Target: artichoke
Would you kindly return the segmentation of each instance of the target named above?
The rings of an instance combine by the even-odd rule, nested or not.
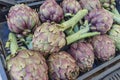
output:
[[[75,14],[81,9],[81,7],[78,1],[74,0],[63,0],[62,5],[62,6],[64,13],[68,13]]]
[[[100,34],[104,34],[111,29],[113,22],[113,18],[111,14],[107,11],[103,9],[96,9],[98,10],[94,10],[89,13],[86,18],[91,24],[92,25],[91,30],[94,31],[98,31],[102,33]]]
[[[29,50],[19,50],[18,52],[18,46],[16,42],[17,42],[14,34],[10,33],[9,37],[10,41],[11,41],[10,46],[11,53],[9,57],[7,57],[7,69],[10,76],[11,80],[48,80],[48,67],[46,63],[46,61],[42,55],[38,52],[33,51]]]
[[[40,25],[39,17],[36,11],[32,9],[26,5],[22,4],[16,4],[16,5],[10,8],[7,18],[8,28],[9,26],[10,31],[17,33],[21,33],[25,31],[27,30],[25,29],[30,30],[32,29],[35,28]]]
[[[66,52],[64,51],[58,53],[54,53],[51,55],[50,56],[48,59],[49,74],[51,79],[52,80],[76,80],[77,76],[78,78],[79,72],[79,68],[76,63],[72,56]]]
[[[114,40],[117,50],[120,51],[120,41],[119,43],[120,39],[120,25],[113,25],[112,29],[109,31],[109,37],[113,40]]]
[[[90,11],[94,9],[100,9],[101,7],[100,1],[98,0],[80,0],[80,4],[83,9],[88,9]]]
[[[103,7],[108,10],[113,10],[111,9],[115,8],[116,2],[115,4],[115,0],[100,0],[102,7]]]
[[[45,21],[52,22],[60,22],[63,18],[64,17],[62,8],[57,4],[55,0],[46,0],[40,7],[39,14],[40,18],[42,21],[43,22],[47,22]]]
[[[104,61],[109,60],[115,56],[115,45],[112,39],[108,37],[110,36],[107,35],[98,35],[100,36],[96,36],[92,38],[91,42],[93,46],[95,53],[95,55],[99,60]]]
[[[91,44],[86,42],[79,42],[81,41],[74,43],[71,45],[69,50],[68,51],[73,57],[75,60],[76,60],[81,72],[84,72],[89,70],[93,67],[94,59],[94,53],[93,48]]]
[[[9,73],[12,80],[48,80],[48,68],[45,60],[41,54],[37,52],[26,50],[22,50],[24,51],[19,51],[16,56],[15,56],[11,58],[7,61],[7,65],[8,73]]]
[[[61,48],[66,44],[65,40],[66,42],[65,37],[65,35],[62,30],[61,32],[56,26],[58,25],[52,25],[51,23],[45,22],[47,23],[43,23],[40,27],[38,27],[34,33],[33,39],[32,43],[33,41],[33,46],[34,50],[35,50],[48,53],[51,52],[49,53],[55,52],[60,50],[60,48]],[[43,54],[44,56],[47,54]]]

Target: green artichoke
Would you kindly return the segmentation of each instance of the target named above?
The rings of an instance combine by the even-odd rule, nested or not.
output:
[[[91,28],[92,31],[98,31],[102,33],[100,34],[104,34],[111,29],[113,22],[113,18],[111,14],[107,11],[103,9],[96,9],[98,10],[93,10],[88,14],[86,18],[91,24],[92,25]]]
[[[107,35],[98,35],[100,36],[96,36],[92,38],[91,42],[93,46],[95,53],[95,55],[99,60],[104,61],[109,60],[115,56],[115,45],[112,39],[108,37],[110,36]]]
[[[48,59],[49,74],[51,79],[52,80],[76,80],[77,76],[78,78],[79,72],[79,68],[76,63],[76,62],[70,54],[64,51],[58,53],[54,53],[51,55],[50,56]]]
[[[120,41],[119,43],[120,39],[120,25],[113,25],[112,29],[109,31],[109,37],[113,40],[114,40],[117,50],[120,51]]]
[[[32,9],[26,5],[22,4],[16,4],[16,5],[10,8],[7,18],[7,23],[10,30],[11,31],[17,33],[23,33],[26,29],[29,30],[30,30],[39,26],[40,24],[39,17],[36,11]]]
[[[116,2],[115,4],[115,0],[100,0],[102,7],[103,7],[108,10],[113,10],[111,9],[115,8]]]
[[[10,56],[7,57],[7,70],[10,76],[11,80],[48,80],[48,67],[46,63],[46,61],[42,55],[41,54],[41,53],[29,50],[18,50],[18,46],[16,42],[17,42],[16,39],[15,35],[12,33],[10,33],[9,37],[10,43],[11,41],[10,46],[11,53]]]
[[[47,22],[45,21],[52,22],[60,22],[63,18],[64,17],[62,8],[57,4],[55,0],[46,0],[40,7],[39,14],[40,18],[42,21],[43,22]]]
[[[90,11],[94,9],[100,9],[101,7],[100,1],[98,0],[81,0],[79,1],[82,8],[84,9],[88,9]]]
[[[94,53],[92,45],[90,43],[84,42],[79,41],[79,42],[74,43],[71,45],[69,50],[68,51],[73,57],[75,60],[76,60],[81,72],[84,72],[89,70],[93,67],[94,59]]]
[[[67,13],[76,14],[81,8],[81,7],[78,1],[74,0],[63,0],[62,5],[62,9],[63,7],[64,14]]]

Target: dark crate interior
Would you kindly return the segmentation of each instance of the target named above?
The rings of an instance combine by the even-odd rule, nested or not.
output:
[[[120,72],[120,54],[118,51],[115,57],[116,58],[111,59],[110,61],[102,62],[95,60],[95,62],[93,66],[93,69],[89,71],[84,73],[80,73],[80,77],[79,75],[78,80],[120,80],[120,74],[119,76]],[[9,32],[8,26],[6,20],[6,16],[10,7],[10,6],[14,5],[9,3],[11,5],[9,6],[4,5],[6,4],[2,5],[4,4],[0,4],[0,20],[1,18],[0,23],[0,37],[2,41],[2,42],[3,47],[2,45],[3,49],[8,38],[8,35],[10,31]],[[17,3],[24,3],[26,4],[37,11],[39,10],[39,6],[45,1],[43,0],[16,0],[14,1],[15,5]],[[9,52],[6,51],[8,50],[2,49],[1,48],[2,52],[2,62],[4,67],[4,59]],[[116,6],[120,13],[120,1],[118,0],[116,0],[117,5]],[[10,79],[6,79],[8,78],[4,76],[3,80],[8,80]],[[62,1],[61,0],[57,0],[58,3]],[[2,72],[4,73],[4,69]]]

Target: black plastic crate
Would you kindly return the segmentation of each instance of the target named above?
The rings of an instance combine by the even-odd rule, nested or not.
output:
[[[119,73],[120,75],[120,55],[119,53],[114,57],[116,58],[114,58],[109,61],[103,62],[103,63],[96,60],[95,61],[94,66],[93,64],[93,69],[87,72],[83,73],[81,73],[77,80],[120,80]],[[8,5],[8,8],[4,11],[0,13],[0,15],[2,14],[4,18],[1,19],[4,19],[0,21],[2,21],[0,24],[0,36],[1,40],[0,41],[2,45],[0,45],[1,46],[0,51],[1,51],[0,54],[0,74],[2,75],[2,79],[5,80],[9,80],[6,75],[7,73],[6,74],[4,67],[6,54],[7,55],[9,52],[10,51],[4,48],[6,41],[7,41],[9,32],[10,32],[8,28],[8,25],[7,25],[5,17],[7,14],[10,7]],[[15,3],[15,4],[18,3],[24,3],[26,4],[37,11],[39,10],[39,6],[45,1],[43,0],[40,1],[36,0],[16,0]],[[57,0],[58,4],[59,3],[63,0]],[[118,4],[117,2],[117,7],[119,7],[119,3]],[[116,1],[120,2],[118,1],[120,0],[116,0]],[[10,6],[12,6],[11,4]],[[5,22],[3,22],[4,20]]]

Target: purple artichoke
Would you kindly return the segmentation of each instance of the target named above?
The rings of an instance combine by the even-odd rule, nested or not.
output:
[[[57,4],[55,0],[46,0],[40,7],[39,15],[41,20],[43,21],[41,22],[46,22],[46,21],[50,22],[54,21],[52,22],[60,22],[63,18],[64,17],[62,8]]]
[[[96,36],[92,38],[91,42],[93,46],[95,53],[95,55],[99,60],[104,61],[109,60],[115,56],[115,45],[112,39],[108,37],[110,36],[107,35],[98,35],[100,36]]]
[[[86,42],[82,42],[78,41],[80,42],[74,43],[71,45],[69,50],[68,51],[73,57],[75,60],[76,60],[81,72],[84,72],[90,70],[92,68],[94,61],[94,53],[93,48],[91,44]]]
[[[90,11],[94,9],[100,9],[101,7],[100,1],[98,0],[80,0],[80,4],[83,9],[88,9]]]
[[[102,33],[103,34],[104,34],[111,29],[113,23],[113,19],[111,14],[107,11],[103,9],[98,9],[96,10],[92,10],[88,15],[86,18],[92,25],[91,30],[94,31],[98,31]]]
[[[34,28],[39,26],[40,24],[39,17],[36,11],[32,9],[26,5],[22,4],[16,4],[16,5],[10,8],[7,19],[8,26],[10,30],[11,31],[17,33],[21,33],[25,31],[26,29],[30,30]]]
[[[63,52],[55,53],[51,55],[50,56],[48,59],[49,74],[51,79],[52,80],[76,80],[77,76],[78,78],[79,72],[79,68],[76,63],[72,56],[66,52],[65,51],[61,51]]]
[[[64,13],[68,13],[75,14],[81,9],[81,7],[78,1],[74,0],[63,0],[62,5],[62,6]]]
[[[10,74],[11,80],[48,80],[48,67],[46,63],[46,61],[43,56],[39,53],[34,51],[24,50],[17,52],[17,55],[13,57],[12,57],[8,60],[7,61],[7,65],[8,73]]]

